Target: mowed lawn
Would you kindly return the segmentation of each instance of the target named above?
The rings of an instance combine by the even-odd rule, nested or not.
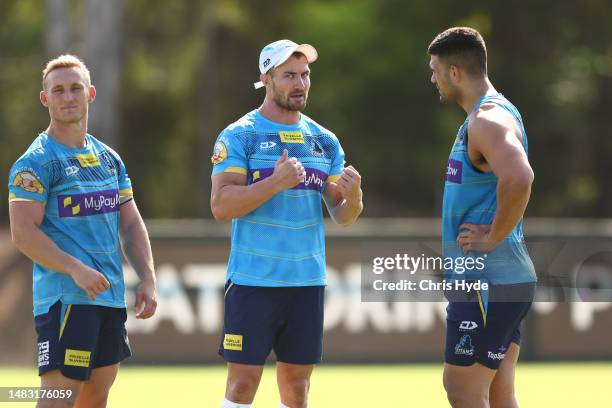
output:
[[[441,383],[441,365],[323,365],[317,368],[312,378],[309,408],[366,407],[448,407]],[[195,407],[218,408],[222,399],[225,383],[225,368],[221,366],[171,366],[159,367],[125,366],[121,370],[111,393],[109,408],[136,407]],[[604,363],[521,363],[518,369],[517,385],[520,407],[525,408],[568,408],[572,407],[599,408],[612,407],[612,362]],[[277,408],[279,403],[273,366],[266,368],[259,391],[254,403],[254,408]],[[39,381],[34,370],[23,368],[0,367],[0,386],[37,386]],[[34,403],[0,403],[0,407],[33,407]]]

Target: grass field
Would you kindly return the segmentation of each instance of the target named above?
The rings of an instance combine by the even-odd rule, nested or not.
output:
[[[448,407],[441,385],[441,367],[437,365],[414,365],[328,366],[322,365],[316,369],[312,379],[309,407],[316,408],[373,407],[412,407],[427,408]],[[177,408],[190,407],[217,408],[223,395],[225,380],[225,368],[221,366],[185,367],[176,366],[162,367],[141,367],[127,366],[122,368],[112,390],[109,404],[109,408],[138,407],[168,407]],[[519,402],[522,408],[567,408],[572,407],[595,408],[612,408],[612,362],[606,363],[523,363],[518,366],[517,383]],[[0,367],[0,386],[38,386],[37,374],[32,369]],[[273,366],[265,371],[259,391],[254,403],[254,408],[277,408],[278,402]],[[0,407],[31,407],[34,403],[0,403]]]

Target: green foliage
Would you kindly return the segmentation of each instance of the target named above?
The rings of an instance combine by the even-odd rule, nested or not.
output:
[[[530,158],[537,176],[528,213],[535,216],[612,216],[612,187],[607,178],[612,172],[612,140],[609,127],[612,92],[611,2],[604,0],[592,0],[580,3],[547,1],[524,3],[519,7],[503,2],[406,1],[392,0],[299,0],[291,2],[231,0],[170,2],[158,0],[133,0],[125,1],[121,89],[121,144],[117,146],[128,166],[141,209],[147,217],[209,217],[210,155],[213,141],[222,128],[260,104],[264,94],[251,88],[258,76],[257,57],[263,44],[282,38],[311,43],[319,50],[320,58],[312,67],[312,89],[306,113],[339,135],[350,163],[357,167],[363,176],[367,215],[439,215],[444,170],[448,151],[465,113],[456,106],[441,106],[430,78],[426,48],[436,33],[452,25],[472,25],[483,32],[489,49],[489,74],[495,86],[517,105],[522,112],[530,139]],[[40,72],[45,61],[44,38],[45,14],[39,0],[5,0],[0,3],[0,166],[3,175],[38,132],[47,126],[48,116],[37,100]],[[6,200],[2,200],[2,213],[5,220]]]

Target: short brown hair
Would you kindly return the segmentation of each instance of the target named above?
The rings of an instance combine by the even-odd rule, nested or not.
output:
[[[80,69],[84,73],[87,85],[91,85],[91,80],[89,71],[83,61],[77,57],[73,55],[68,54],[64,54],[57,57],[49,61],[44,69],[42,73],[42,86],[45,90],[45,81],[50,72],[57,69],[64,68],[71,68],[75,67]]]
[[[487,52],[485,43],[483,38],[477,30],[467,27],[452,27],[437,35],[428,47],[428,54],[435,55],[447,60],[450,64],[458,66],[473,75],[487,75]]]

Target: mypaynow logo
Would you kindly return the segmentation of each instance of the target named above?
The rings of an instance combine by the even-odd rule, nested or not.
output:
[[[306,177],[304,181],[292,188],[294,189],[301,189],[323,191],[328,174],[320,170],[312,168],[305,168],[306,172]],[[274,171],[274,168],[263,168],[251,170],[251,175],[254,183],[262,180],[272,175]]]
[[[115,189],[88,193],[67,195],[58,195],[58,208],[60,217],[66,217],[87,216],[113,212],[119,211],[119,191]]]
[[[449,159],[447,167],[446,176],[446,181],[460,184],[462,179],[462,162],[454,159]]]

